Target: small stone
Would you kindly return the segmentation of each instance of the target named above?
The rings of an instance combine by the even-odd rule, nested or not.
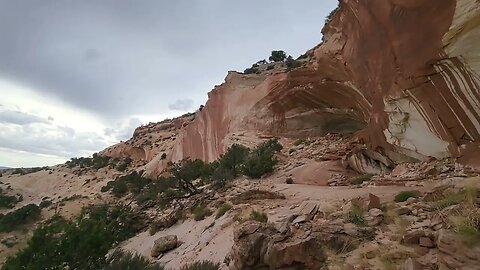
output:
[[[178,240],[176,235],[169,235],[158,238],[156,241],[155,239],[154,245],[151,251],[151,256],[153,257],[157,257],[161,254],[165,252],[173,249],[177,247],[178,245]]]

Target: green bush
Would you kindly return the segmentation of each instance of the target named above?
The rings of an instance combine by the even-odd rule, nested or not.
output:
[[[37,205],[33,204],[29,204],[9,213],[5,214],[4,216],[0,218],[0,232],[10,232],[14,230],[20,229],[20,226],[36,220],[40,217],[41,209]]]
[[[247,147],[237,144],[232,144],[227,150],[225,154],[220,157],[219,162],[219,168],[223,169],[230,174],[233,178],[237,178],[239,173],[241,172],[242,166],[248,156],[249,150]]]
[[[39,207],[43,209],[44,208],[46,208],[52,205],[53,204],[52,201],[48,200],[43,200],[39,205]]]
[[[394,202],[404,202],[408,200],[410,198],[418,198],[420,195],[418,191],[403,191],[399,193],[395,196]]]
[[[218,208],[216,216],[217,219],[221,217],[232,208],[232,205],[228,203],[225,203],[223,204]]]
[[[194,219],[195,221],[199,221],[205,219],[205,217],[209,216],[212,214],[211,210],[207,207],[202,205],[198,205],[200,206],[195,207],[193,211]]]
[[[282,147],[275,138],[259,145],[253,150],[251,152],[247,158],[244,164],[243,170],[244,174],[252,178],[257,179],[268,173],[274,172],[274,167],[278,162],[274,155],[274,154],[282,149]]]
[[[269,61],[272,62],[279,62],[284,61],[287,57],[286,52],[282,50],[278,50],[278,51],[275,50],[271,52],[271,56],[269,57]]]
[[[13,208],[17,203],[21,201],[20,197],[6,195],[2,193],[1,195],[0,193],[0,208]],[[1,188],[0,191],[1,193]]]
[[[139,255],[134,254],[127,252],[123,252],[117,251],[113,254],[109,265],[103,268],[103,270],[164,270],[164,267],[156,263],[152,263],[147,259]]]
[[[26,248],[20,251],[12,257],[8,257],[1,270],[35,269],[101,269],[107,265],[106,256],[107,252],[119,243],[135,235],[143,226],[143,219],[126,206],[118,205],[100,205],[84,208],[79,216],[75,220],[69,221],[59,216],[55,216],[47,222],[36,229]]]
[[[268,217],[266,213],[262,212],[260,212],[253,210],[250,216],[251,220],[254,220],[259,222],[266,223],[268,221]]]
[[[209,261],[202,261],[200,262],[196,262],[192,264],[181,267],[180,270],[219,270],[220,268],[220,264]]]
[[[354,203],[352,203],[350,210],[349,208],[348,216],[348,220],[352,223],[358,225],[364,225],[365,223],[365,222],[362,209],[361,208],[358,204]]]

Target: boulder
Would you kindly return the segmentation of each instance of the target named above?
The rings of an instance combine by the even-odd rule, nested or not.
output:
[[[176,235],[166,235],[168,236],[163,236],[154,241],[154,245],[151,251],[151,256],[153,257],[157,257],[163,253],[167,251],[169,251],[176,248],[177,247],[179,243]]]
[[[377,208],[377,209],[381,208],[380,198],[379,197],[375,195],[370,193],[369,195],[368,210],[375,208]]]

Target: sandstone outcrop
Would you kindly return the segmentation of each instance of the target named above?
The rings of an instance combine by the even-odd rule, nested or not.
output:
[[[475,0],[448,0],[444,1],[416,0],[379,0],[369,1],[343,0],[323,30],[323,43],[311,50],[301,60],[302,66],[294,69],[276,69],[255,74],[229,73],[224,83],[209,93],[209,98],[204,108],[196,114],[195,119],[180,131],[169,159],[174,161],[189,157],[210,161],[217,159],[231,143],[236,142],[251,145],[266,136],[296,137],[322,135],[329,133],[355,133],[357,138],[369,147],[350,154],[349,165],[359,172],[379,173],[379,169],[392,169],[396,163],[425,159],[430,156],[440,158],[452,156],[472,166],[479,166],[480,162],[474,154],[480,150],[480,50],[477,45],[480,38],[480,4]],[[148,167],[150,171],[160,171],[163,163],[155,158]]]

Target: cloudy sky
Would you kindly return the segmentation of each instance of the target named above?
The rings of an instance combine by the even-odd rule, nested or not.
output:
[[[207,93],[213,86],[222,82],[228,70],[243,70],[255,62],[268,57],[271,50],[282,49],[296,57],[321,41],[321,31],[326,15],[337,5],[338,0],[188,0],[0,0],[0,166],[36,166],[57,164],[75,156],[87,156],[111,144],[130,137],[135,127],[145,123],[179,115],[196,109],[207,100]]]

